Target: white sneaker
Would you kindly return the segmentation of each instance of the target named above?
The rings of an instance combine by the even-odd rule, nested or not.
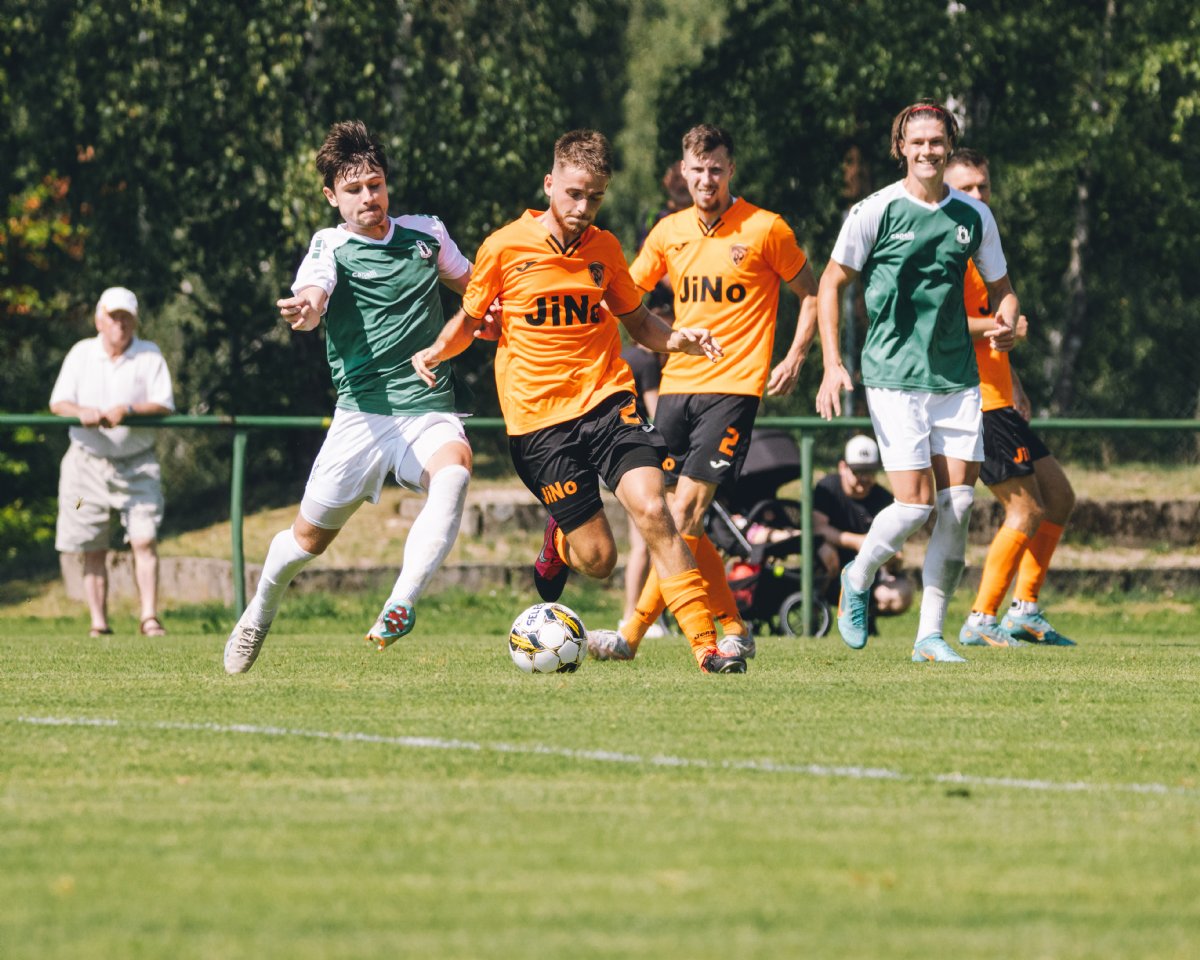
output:
[[[727,634],[717,644],[718,649],[723,656],[740,657],[744,659],[750,659],[756,657],[756,643],[752,632],[747,625],[745,635]]]
[[[224,667],[227,673],[232,675],[248,672],[257,658],[270,627],[256,628],[239,620],[230,635],[224,649]]]
[[[636,653],[629,647],[628,643],[618,631],[601,629],[587,632],[588,653],[591,657],[598,660],[632,660]]]

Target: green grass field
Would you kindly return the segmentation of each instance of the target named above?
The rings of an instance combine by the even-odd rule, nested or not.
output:
[[[1194,600],[1072,601],[1055,608],[1056,624],[1081,642],[1075,650],[973,651],[966,666],[910,664],[912,617],[882,623],[883,635],[857,654],[836,640],[763,639],[748,676],[702,677],[679,638],[649,644],[635,663],[587,663],[575,676],[525,677],[509,663],[502,639],[529,596],[446,594],[426,598],[413,641],[378,655],[357,639],[376,611],[366,598],[291,597],[253,673],[226,678],[219,663],[230,614],[215,607],[176,611],[167,641],[125,635],[88,641],[83,620],[1,616],[0,956],[15,958],[417,958],[1190,957],[1200,942],[1200,652]],[[570,589],[565,600],[598,625],[613,617],[616,594]]]

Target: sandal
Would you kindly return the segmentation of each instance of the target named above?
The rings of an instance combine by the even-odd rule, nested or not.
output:
[[[111,635],[115,632],[109,627],[98,628],[93,626],[89,631],[89,637],[93,639],[108,635]]]
[[[151,616],[142,620],[139,628],[140,632],[143,636],[149,636],[158,637],[166,635],[166,631],[157,616]]]

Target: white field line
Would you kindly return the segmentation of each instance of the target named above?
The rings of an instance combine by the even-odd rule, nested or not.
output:
[[[788,764],[765,760],[728,760],[720,761],[664,755],[645,755],[596,750],[578,750],[534,744],[485,743],[435,737],[391,736],[354,732],[319,731],[260,725],[168,722],[136,723],[103,718],[18,716],[17,722],[30,725],[47,726],[149,729],[321,740],[337,742],[375,744],[415,749],[550,756],[602,763],[695,769],[728,770],[859,780],[880,780],[915,783],[929,782],[963,786],[1010,788],[1020,790],[1067,793],[1123,793],[1194,796],[1197,790],[1158,783],[1100,783],[1085,781],[1056,781],[1032,778],[991,777],[953,773],[913,775],[888,768],[815,764]]]

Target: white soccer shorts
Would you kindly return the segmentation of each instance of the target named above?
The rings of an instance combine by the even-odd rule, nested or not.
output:
[[[866,388],[869,411],[880,450],[882,465],[886,471],[922,470],[931,467],[933,454],[968,462],[983,462],[984,454],[980,389],[976,386],[957,392],[945,394],[871,387]]]

